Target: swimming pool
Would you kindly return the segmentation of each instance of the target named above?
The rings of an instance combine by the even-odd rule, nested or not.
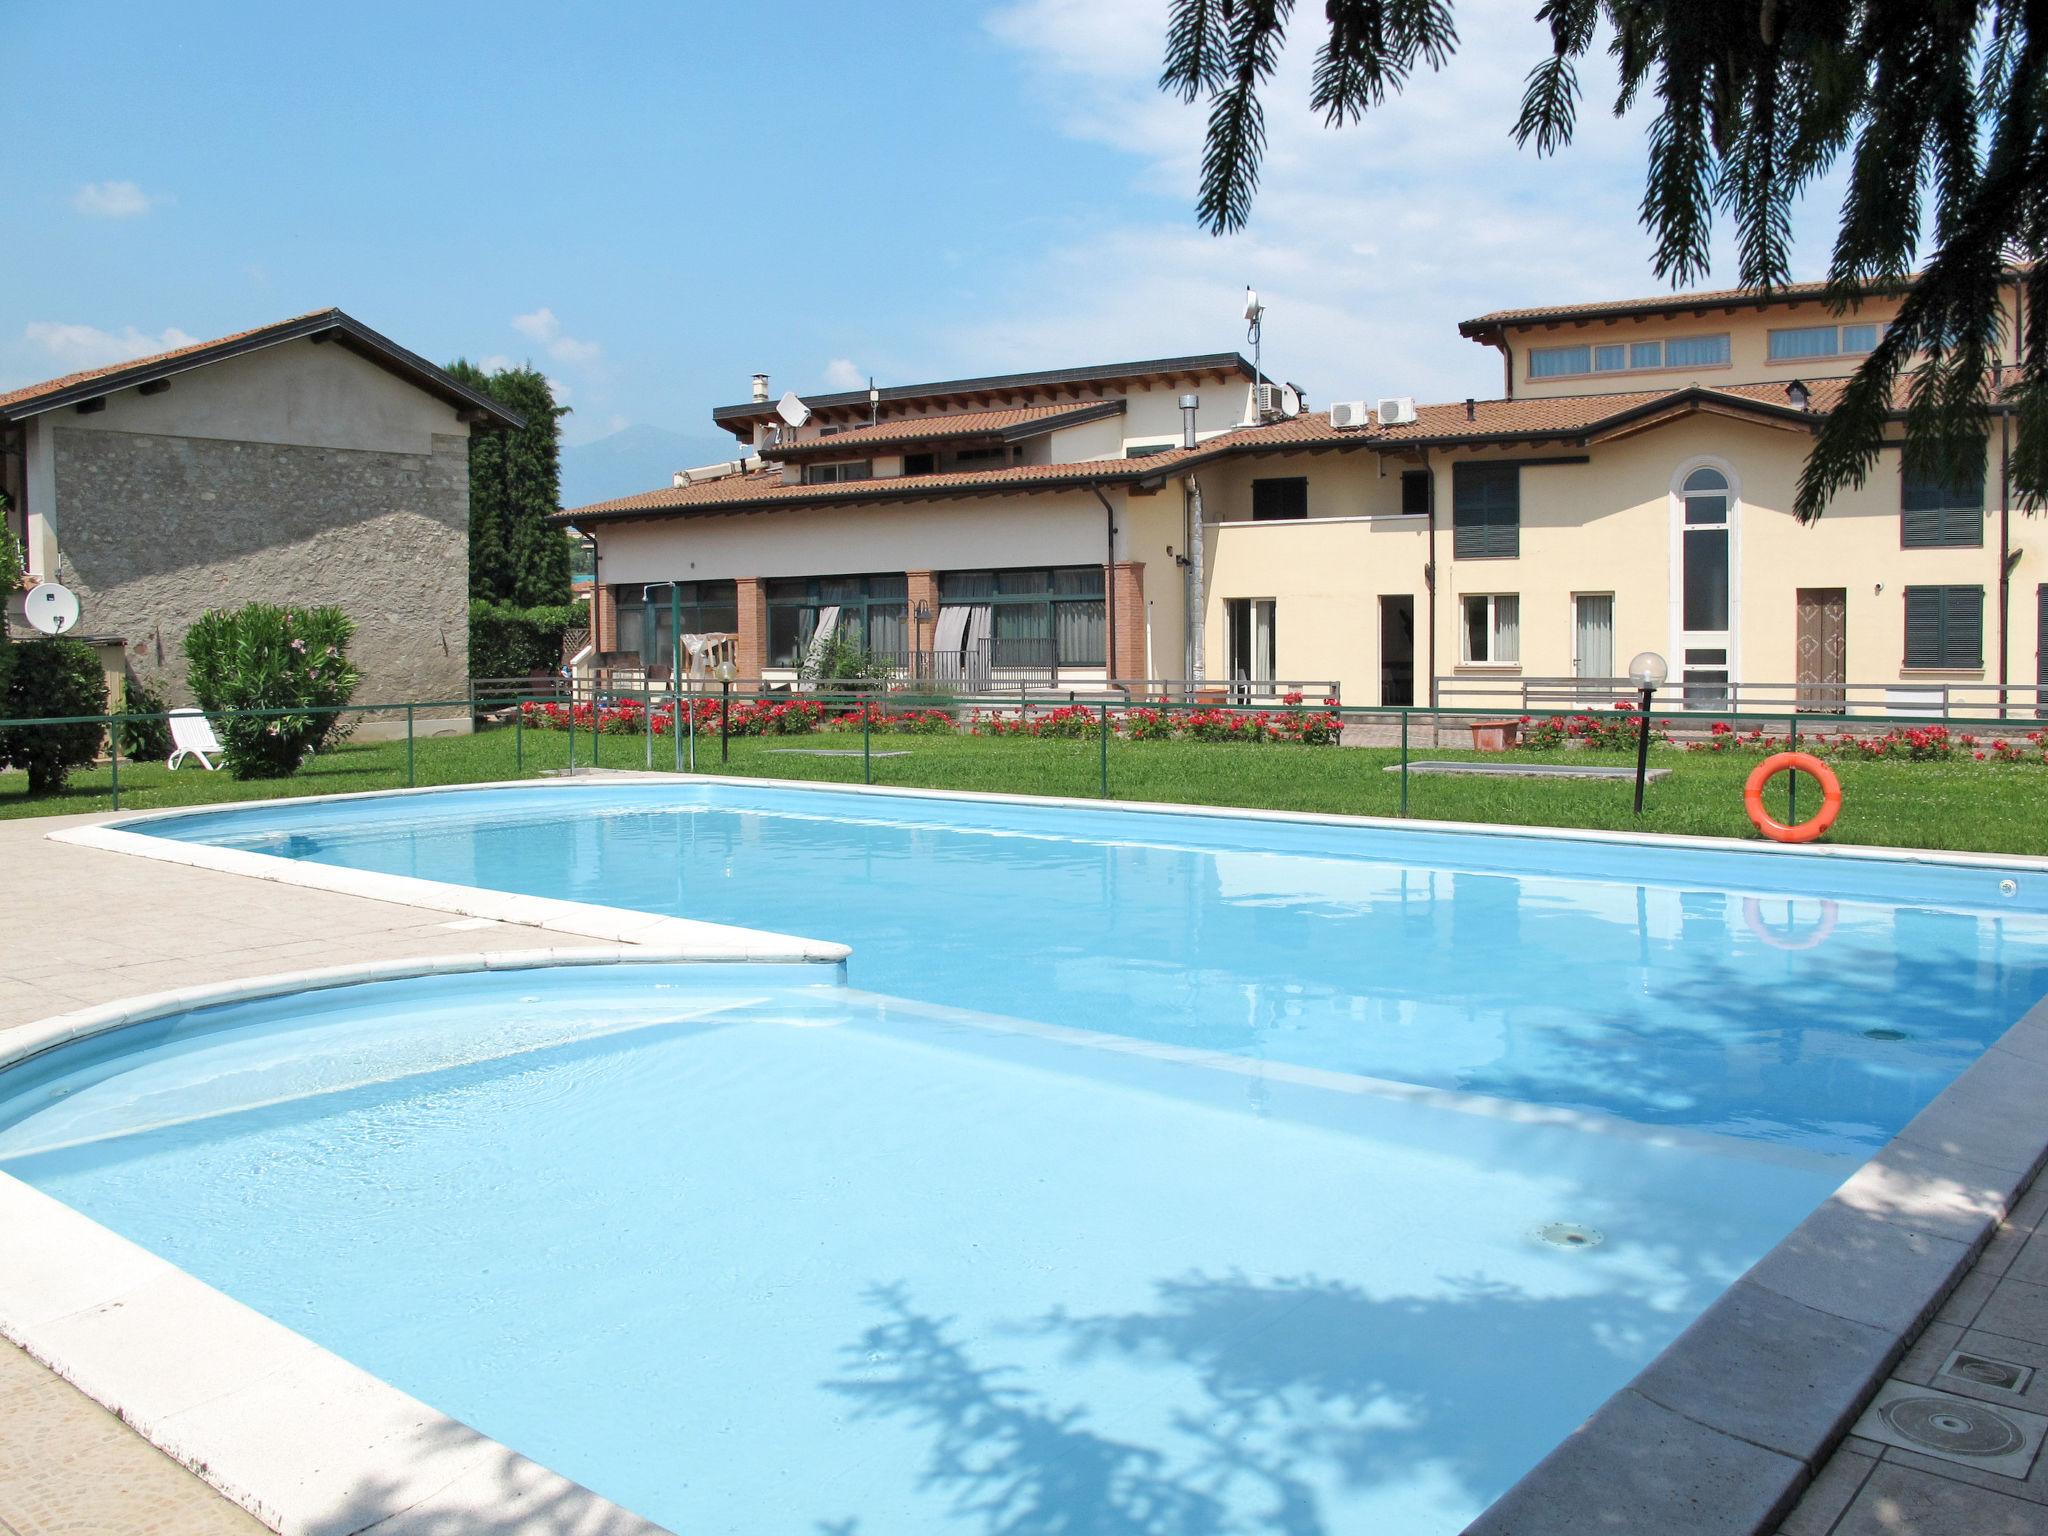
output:
[[[1833,859],[820,791],[668,784],[454,792],[163,818],[135,830],[324,863],[791,931],[852,944],[847,967],[607,967],[416,979],[211,1009],[55,1051],[0,1078],[0,1166],[488,1435],[677,1530],[1443,1534],[1470,1520],[1671,1339],[2048,988],[2048,924],[2038,875],[1985,865]]]

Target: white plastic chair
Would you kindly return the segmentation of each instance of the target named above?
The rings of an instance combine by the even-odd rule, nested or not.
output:
[[[218,767],[212,758],[221,754],[223,749],[211,724],[202,711],[195,708],[182,708],[169,711],[168,722],[175,749],[169,757],[167,767],[175,771],[186,756],[194,757],[210,772]]]

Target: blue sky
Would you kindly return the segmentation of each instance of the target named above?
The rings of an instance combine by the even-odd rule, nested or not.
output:
[[[1221,242],[1198,231],[1191,212],[1203,116],[1154,90],[1165,0],[889,0],[885,3],[442,4],[0,0],[0,138],[10,146],[9,225],[0,253],[0,384],[24,382],[333,304],[432,358],[530,359],[560,382],[573,443],[641,422],[710,439],[708,409],[742,397],[753,370],[804,390],[1237,347],[1239,292],[1250,281],[1268,297],[1267,361],[1317,401],[1400,392],[1441,399],[1499,391],[1497,360],[1454,334],[1458,319],[1504,304],[1657,291],[1636,217],[1643,122],[1608,119],[1596,78],[1580,145],[1548,165],[1508,141],[1521,75],[1543,49],[1532,0],[1462,0],[1462,55],[1362,129],[1328,132],[1306,111],[1306,49],[1295,49],[1273,97],[1272,156],[1251,231]],[[1802,275],[1818,273],[1832,207],[1825,197],[1803,217]],[[1321,6],[1302,4],[1297,29],[1313,32]]]

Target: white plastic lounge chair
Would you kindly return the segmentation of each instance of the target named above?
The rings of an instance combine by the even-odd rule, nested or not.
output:
[[[185,757],[192,756],[211,772],[218,766],[211,758],[220,755],[223,749],[211,724],[202,711],[195,708],[172,709],[168,715],[168,722],[175,749],[169,757],[167,767],[175,771]]]

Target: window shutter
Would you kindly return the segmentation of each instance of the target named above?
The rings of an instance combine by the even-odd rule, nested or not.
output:
[[[1901,469],[1901,547],[1906,548],[1952,547],[1982,547],[1983,539],[1984,472],[1981,465],[1974,480],[1951,481],[1939,473],[1906,464]]]
[[[1983,591],[1981,587],[1953,586],[1946,589],[1944,649],[1947,655],[1944,665],[1961,668],[1975,668],[1983,665]]]
[[[1453,466],[1453,556],[1460,559],[1514,558],[1519,555],[1519,470],[1515,465],[1463,464]]]
[[[1909,667],[1931,667],[1940,665],[1942,646],[1942,589],[1929,587],[1908,587],[1905,592],[1905,665]]]
[[[1252,516],[1255,521],[1304,519],[1307,515],[1307,477],[1286,477],[1281,478],[1255,479],[1252,483]]]
[[[1951,668],[1975,668],[1983,666],[1983,590],[1982,586],[1906,587],[1905,591],[1906,623],[1905,666],[1912,667]]]

